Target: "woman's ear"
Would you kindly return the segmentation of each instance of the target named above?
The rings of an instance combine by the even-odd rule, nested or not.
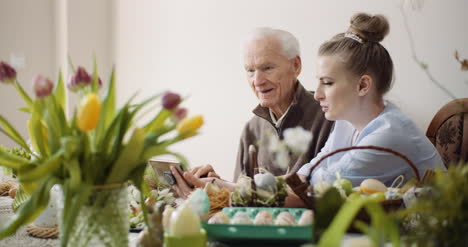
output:
[[[374,84],[372,77],[366,74],[364,75],[362,75],[359,81],[358,88],[358,95],[360,96],[364,96],[368,94],[371,90],[373,86],[373,82]]]

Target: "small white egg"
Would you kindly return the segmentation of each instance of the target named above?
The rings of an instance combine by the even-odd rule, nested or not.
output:
[[[296,222],[295,217],[288,212],[286,211],[284,211],[277,215],[275,222],[275,225],[291,225],[291,226],[296,224]]]
[[[253,223],[256,225],[272,225],[274,222],[273,216],[268,211],[264,210],[262,210],[256,215]]]
[[[312,210],[308,210],[304,211],[298,221],[298,225],[302,225],[300,226],[307,225],[311,225],[313,223],[314,219],[314,214]]]
[[[238,211],[231,220],[230,223],[233,224],[252,224],[252,222],[250,218],[246,212]]]
[[[230,219],[229,218],[226,214],[221,211],[213,215],[208,221],[209,224],[228,224]]]
[[[360,184],[360,188],[363,193],[366,194],[370,194],[374,193],[381,192],[385,193],[387,191],[387,187],[381,182],[375,179],[366,179]]]

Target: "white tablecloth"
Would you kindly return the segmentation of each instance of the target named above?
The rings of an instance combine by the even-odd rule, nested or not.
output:
[[[0,241],[0,247],[53,247],[60,246],[60,241],[57,239],[45,239],[37,238],[29,236],[27,232],[25,226],[17,231],[14,235]],[[14,216],[11,206],[12,200],[10,197],[0,196],[0,226],[1,226]],[[135,247],[136,245],[138,234],[136,233],[129,233],[129,247]]]

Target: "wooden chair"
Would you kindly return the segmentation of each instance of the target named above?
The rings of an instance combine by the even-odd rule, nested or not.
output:
[[[468,98],[460,98],[452,101],[443,106],[435,115],[428,127],[426,135],[435,146],[441,156],[446,168],[450,164],[456,164],[461,161],[468,162]]]

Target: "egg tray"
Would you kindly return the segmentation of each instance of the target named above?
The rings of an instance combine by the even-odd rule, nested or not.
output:
[[[313,241],[313,229],[312,225],[298,226],[299,225],[289,226],[267,225],[241,224],[209,224],[206,222],[202,222],[202,226],[206,231],[210,240],[212,240],[227,243],[259,243],[263,244],[268,243],[274,243],[275,246],[282,243],[293,244],[297,244],[309,242]],[[302,208],[286,208],[264,207],[227,207],[222,210],[230,219],[238,212],[241,211],[246,212],[253,221],[257,213],[263,210],[268,211],[275,219],[278,214],[284,211],[287,211],[293,215],[297,223],[303,212],[307,210]]]

